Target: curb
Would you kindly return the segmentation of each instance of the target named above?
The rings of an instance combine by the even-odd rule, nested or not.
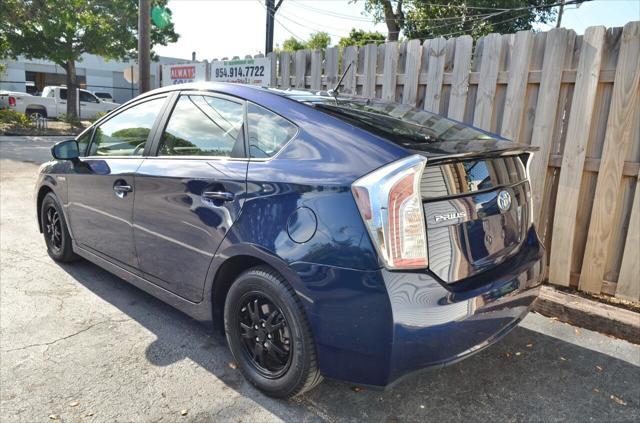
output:
[[[559,291],[550,286],[543,285],[533,310],[548,317],[554,317],[563,322],[623,339],[636,344],[640,344],[640,313],[638,313],[588,299],[572,294]]]

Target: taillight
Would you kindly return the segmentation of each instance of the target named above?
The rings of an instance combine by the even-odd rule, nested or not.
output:
[[[9,96],[8,98],[8,102],[9,106],[11,106],[15,107],[16,105],[16,98],[12,96]]]
[[[379,255],[385,266],[391,269],[408,269],[423,268],[428,265],[426,231],[425,221],[420,190],[420,180],[427,160],[423,156],[413,155],[384,166],[352,183],[352,192],[360,212]]]

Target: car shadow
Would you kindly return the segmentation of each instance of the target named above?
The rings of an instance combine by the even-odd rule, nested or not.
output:
[[[373,421],[559,421],[638,421],[640,417],[640,368],[626,361],[519,326],[497,344],[457,364],[439,369],[413,373],[386,390],[364,388],[337,381],[327,380],[311,392],[289,401],[270,399],[254,389],[230,363],[232,359],[224,337],[219,331],[198,322],[111,274],[85,260],[69,265],[62,265],[63,269],[93,293],[114,306],[155,335],[157,339],[146,347],[146,359],[155,366],[167,366],[187,358],[195,362],[230,387],[284,420]],[[204,419],[213,418],[213,409],[211,415],[199,416]]]

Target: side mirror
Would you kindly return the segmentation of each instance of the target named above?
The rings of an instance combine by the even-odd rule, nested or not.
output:
[[[56,159],[61,160],[76,160],[79,156],[79,149],[78,144],[76,140],[70,139],[72,140],[66,140],[56,143],[51,149],[52,156]]]

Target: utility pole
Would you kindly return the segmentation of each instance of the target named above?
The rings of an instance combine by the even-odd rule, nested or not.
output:
[[[565,2],[565,0],[561,0],[559,8],[558,16],[556,26],[556,28],[560,28],[564,10]]]
[[[274,24],[275,15],[277,11],[282,4],[283,0],[279,0],[274,6],[275,0],[265,0],[266,14],[266,34],[265,51],[265,55],[273,51]]]
[[[150,90],[150,0],[139,0],[138,40],[138,54],[139,76],[139,95]]]

